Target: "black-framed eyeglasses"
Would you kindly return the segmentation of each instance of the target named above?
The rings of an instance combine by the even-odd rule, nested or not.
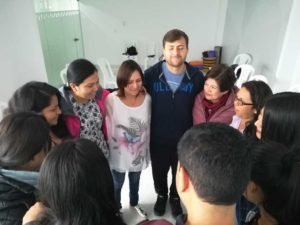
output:
[[[236,96],[235,95],[234,101],[238,102],[237,103],[237,105],[241,106],[246,105],[253,105],[253,103],[248,103],[244,102],[241,98],[239,98]]]

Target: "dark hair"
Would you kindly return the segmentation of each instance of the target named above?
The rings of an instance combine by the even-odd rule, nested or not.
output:
[[[263,116],[262,127],[261,139],[264,140],[276,141],[288,147],[291,147],[295,145],[300,145],[300,97],[300,93],[290,92],[283,92],[275,94],[268,99],[265,104]]]
[[[250,176],[251,162],[249,159],[249,153],[246,140],[240,132],[233,128],[225,124],[212,122],[210,123],[203,123],[195,126],[188,130],[181,139],[178,145],[178,157],[180,162],[187,172],[198,196],[205,201],[212,204],[221,205],[231,205],[238,201],[244,191]]]
[[[97,69],[95,65],[89,61],[85,59],[77,59],[73,61],[72,61],[68,67],[67,72],[67,80],[68,84],[73,83],[77,85],[79,85],[86,79],[94,73],[97,72]]]
[[[114,224],[124,224],[119,214],[118,207],[114,197],[113,180],[108,163],[100,148],[94,143],[85,139],[78,139],[65,142],[54,147],[52,151],[48,154],[43,163],[40,171],[39,188],[42,202],[50,209],[44,217],[49,217],[57,224],[90,225],[99,224],[103,225]]]
[[[177,29],[173,29],[169,31],[164,35],[163,39],[162,43],[163,41],[163,47],[165,47],[165,43],[167,42],[171,42],[171,43],[176,41],[180,39],[180,38],[184,38],[186,43],[186,46],[188,49],[189,39],[186,33],[181,30]]]
[[[34,81],[30,81],[22,86],[16,90],[10,99],[8,103],[8,108],[4,112],[5,116],[6,115],[19,112],[33,112],[39,114],[42,110],[50,105],[51,99],[53,96],[57,96],[58,100],[59,108],[60,106],[60,101],[61,97],[60,93],[58,89],[44,82]],[[52,132],[60,138],[68,136],[69,134],[64,121],[61,114],[58,118],[57,124],[51,127]]]
[[[117,78],[118,92],[118,96],[123,97],[125,96],[124,89],[126,87],[131,76],[134,71],[138,71],[140,74],[143,84],[144,86],[144,76],[142,70],[138,64],[133,60],[125,60],[121,65],[118,71]]]
[[[49,126],[44,118],[40,116],[33,113],[25,112],[11,114],[3,118],[0,124],[0,166],[5,168],[12,169],[23,165],[27,163],[32,160],[35,155],[42,151],[48,152],[51,146],[50,139],[50,130]]]
[[[9,114],[19,112],[32,112],[39,113],[50,104],[51,98],[53,96],[57,96],[59,102],[61,96],[58,89],[44,82],[32,81],[25,84],[16,90],[10,99],[8,103],[8,107],[6,110],[6,114]]]
[[[252,120],[247,125],[243,133],[252,137],[255,137],[256,128],[254,124],[257,120],[261,110],[263,107],[267,98],[271,96],[273,93],[269,85],[262,81],[250,81],[243,83],[241,87],[243,87],[249,92],[252,104],[254,104],[252,106],[256,111]]]
[[[228,91],[226,90],[230,90],[233,88],[236,81],[236,77],[232,68],[224,64],[219,64],[214,66],[213,66],[211,70],[209,71],[205,77],[205,81],[206,80],[209,78],[214,79],[218,84],[221,92]]]
[[[259,142],[252,148],[253,162],[253,166],[251,174],[251,180],[260,187],[264,195],[262,206],[270,215],[276,219],[279,225],[293,225],[300,224],[300,158],[299,154],[294,153],[294,151],[290,152],[283,145],[276,143],[267,143]]]

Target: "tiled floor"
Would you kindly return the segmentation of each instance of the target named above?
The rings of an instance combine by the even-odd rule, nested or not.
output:
[[[162,217],[157,217],[154,215],[153,208],[154,204],[156,200],[156,194],[154,190],[151,167],[149,166],[147,169],[142,172],[140,180],[140,187],[139,196],[140,198],[139,203],[145,210],[148,214],[149,219],[162,218],[169,220],[172,223],[176,222],[175,221],[171,214],[170,209],[169,202],[167,205],[166,212],[164,216]],[[123,209],[122,209],[124,221],[129,225],[134,225],[138,223],[139,221],[143,220],[143,218],[139,216],[137,212],[129,206],[129,189],[128,178],[127,176],[124,185],[122,189],[122,203]],[[169,184],[170,182],[171,176],[169,172]]]

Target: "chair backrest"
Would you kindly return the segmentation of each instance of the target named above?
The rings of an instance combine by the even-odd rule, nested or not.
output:
[[[150,67],[156,63],[157,61],[157,57],[156,59],[155,55],[150,55],[152,56],[147,56],[144,61],[144,70],[148,69]]]
[[[250,78],[254,75],[255,71],[254,67],[250,65],[246,64],[244,64],[235,68],[235,71],[234,71],[237,77],[237,80],[235,84],[239,89],[243,83],[250,80]],[[238,75],[239,73],[239,77]]]
[[[241,53],[243,54],[239,54],[234,58],[233,63],[234,64],[240,65],[245,64],[251,64],[252,60],[252,56],[250,54],[246,53]]]
[[[99,58],[97,61],[97,66],[98,64],[101,73],[100,75],[102,79],[102,82],[100,78],[100,81],[104,88],[117,88],[116,80],[116,76],[114,75],[110,64],[107,59],[103,58]]]
[[[254,74],[256,75],[251,76],[249,80],[250,81],[254,80],[257,81],[262,81],[266,83],[267,84],[269,84],[267,77],[263,76],[265,75],[258,74]]]
[[[1,102],[0,100],[0,120],[2,120],[3,116],[3,112],[8,106],[9,105],[5,102]]]
[[[63,68],[60,72],[60,77],[63,83],[63,84],[67,84],[67,71],[69,64],[67,64],[66,63],[65,68]]]

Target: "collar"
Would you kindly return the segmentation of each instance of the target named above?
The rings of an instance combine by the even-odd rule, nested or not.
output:
[[[1,169],[0,172],[3,176],[17,180],[32,186],[36,188],[37,187],[37,183],[39,175],[39,172],[29,171],[23,171],[13,170]]]

